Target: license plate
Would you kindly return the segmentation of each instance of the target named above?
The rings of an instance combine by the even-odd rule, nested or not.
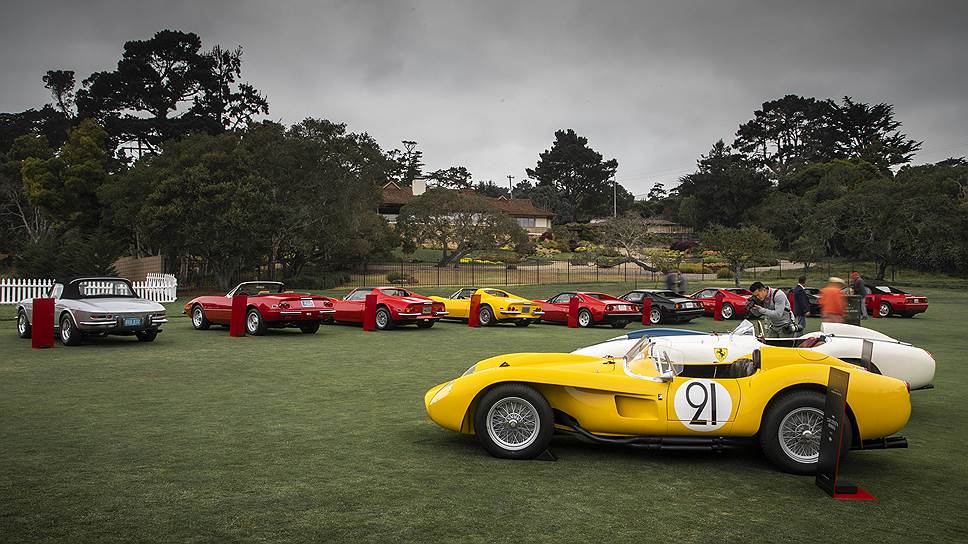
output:
[[[430,306],[425,306],[422,311],[424,315],[425,314],[430,314],[432,310],[432,307]]]
[[[521,313],[528,313],[530,310],[530,306],[523,306],[521,311],[523,312]]]
[[[310,299],[301,299],[302,308],[303,307],[311,308],[314,307],[314,301]]]
[[[123,321],[123,326],[127,327],[140,326],[142,322],[141,318],[135,317],[126,317]]]

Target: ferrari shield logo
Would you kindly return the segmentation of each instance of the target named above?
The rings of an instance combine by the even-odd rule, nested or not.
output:
[[[718,347],[713,349],[716,359],[720,362],[724,361],[728,354],[728,348],[722,347]]]

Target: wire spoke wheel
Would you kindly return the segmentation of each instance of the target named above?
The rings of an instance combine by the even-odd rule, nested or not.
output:
[[[791,411],[781,420],[778,431],[778,439],[782,450],[788,457],[801,463],[816,463],[819,455],[821,432],[823,421],[823,411],[813,407],[801,407]]]
[[[489,437],[496,443],[506,450],[515,451],[524,449],[531,445],[538,437],[541,427],[537,409],[528,401],[519,397],[506,397],[494,403],[489,410],[486,417],[486,426]]]

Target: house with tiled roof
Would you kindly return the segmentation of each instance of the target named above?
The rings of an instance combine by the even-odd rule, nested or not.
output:
[[[536,207],[530,199],[511,199],[503,196],[495,198],[478,196],[486,200],[494,207],[503,211],[516,220],[521,227],[532,236],[539,236],[551,228],[551,221],[554,215],[551,211]],[[395,224],[401,208],[413,198],[424,193],[427,188],[425,179],[414,179],[412,186],[401,186],[392,181],[385,184],[382,188],[382,200],[378,212],[392,224]]]

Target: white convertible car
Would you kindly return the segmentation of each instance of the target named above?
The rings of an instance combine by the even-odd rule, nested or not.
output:
[[[696,362],[715,362],[751,353],[764,345],[807,349],[835,357],[846,362],[863,366],[866,360],[870,360],[870,371],[907,381],[912,390],[932,388],[936,364],[931,354],[925,350],[897,340],[875,330],[846,324],[823,323],[821,331],[809,333],[796,338],[765,338],[762,333],[762,324],[745,321],[729,333],[715,333],[669,328],[640,329],[598,344],[578,349],[572,353],[602,357],[623,355],[644,335],[656,343],[671,345],[683,352],[686,357]],[[870,353],[863,352],[867,340]]]

